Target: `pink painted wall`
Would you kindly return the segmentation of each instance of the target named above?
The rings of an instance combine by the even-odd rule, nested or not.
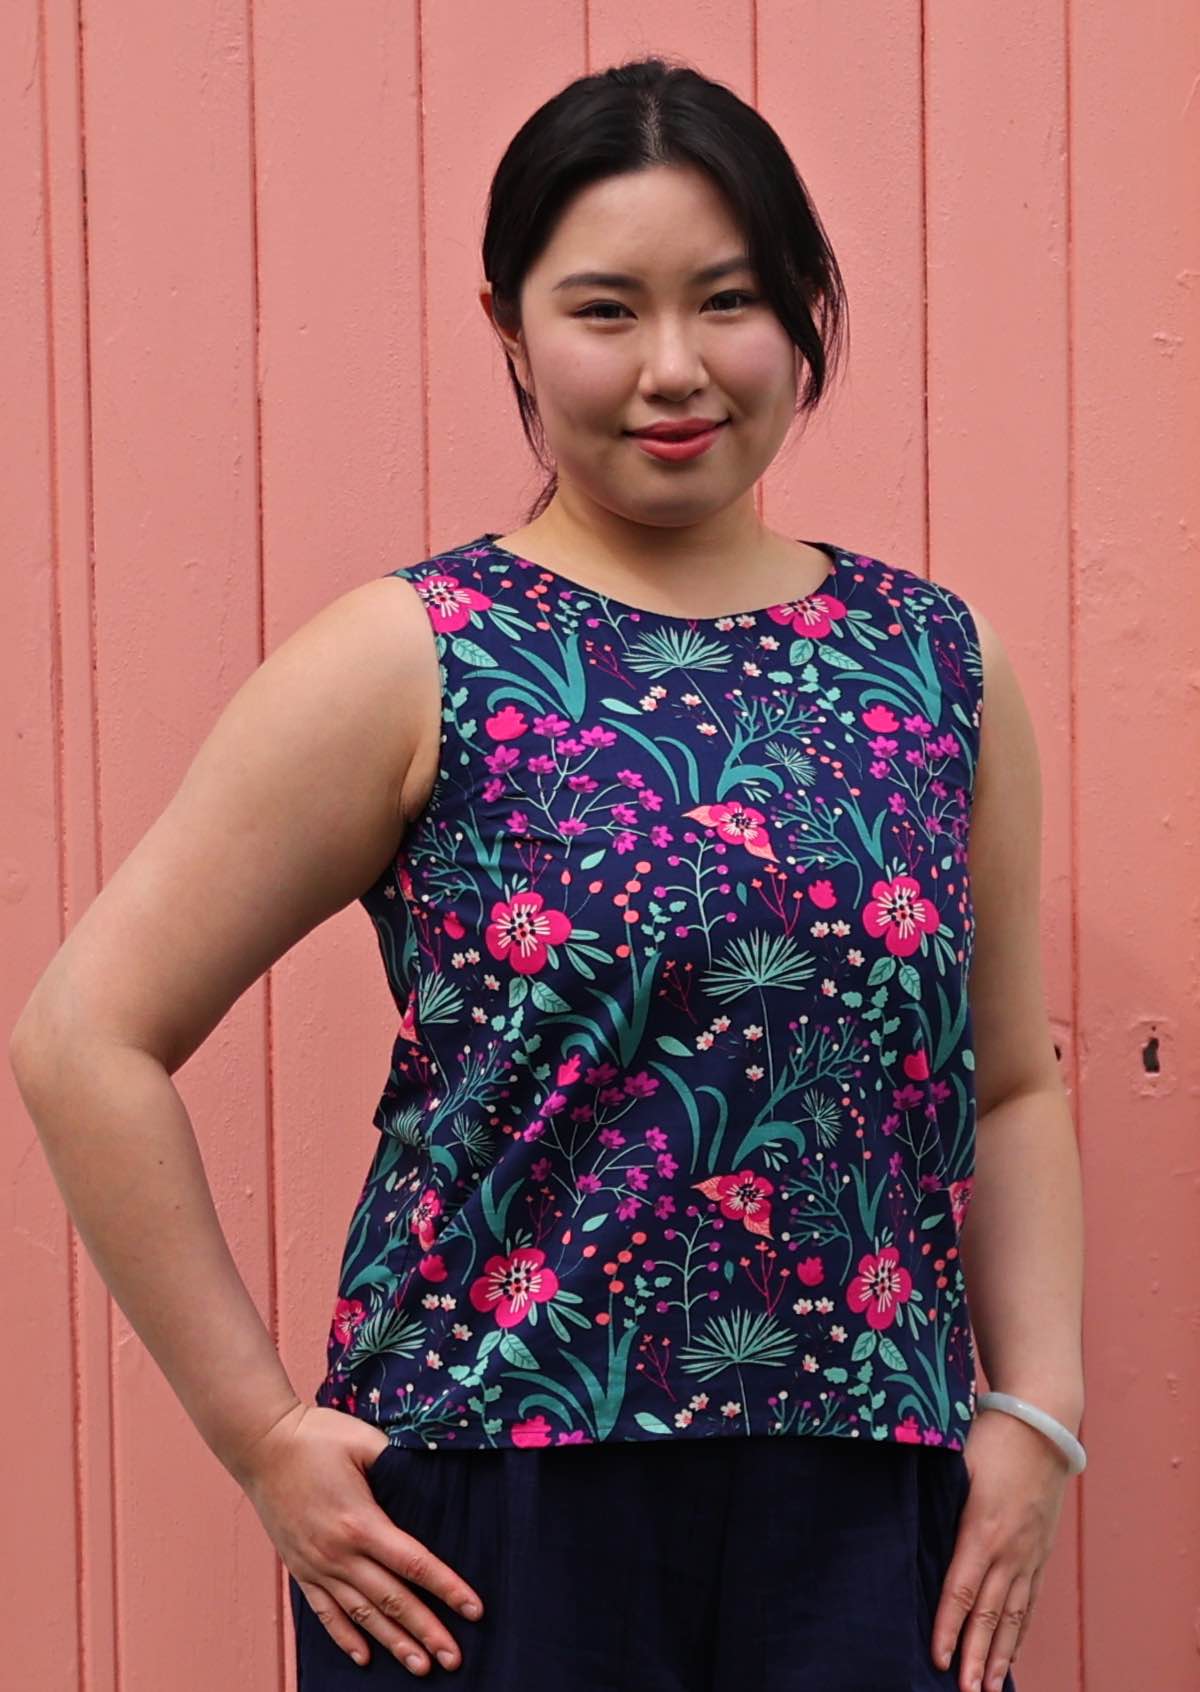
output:
[[[476,294],[484,194],[501,150],[530,109],[577,74],[650,50],[679,55],[728,82],[777,126],[813,192],[848,280],[853,330],[849,379],[762,487],[764,517],[785,532],[825,536],[934,576],[979,601],[1013,654],[1038,728],[1045,788],[1044,949],[1054,1026],[1081,1143],[1088,1203],[1086,1476],[1073,1483],[1022,1661],[1021,1692],[1184,1692],[1200,1683],[1200,1217],[1197,840],[1200,817],[1200,16],[1194,0],[1066,0],[1062,6],[663,0],[521,0],[294,8],[276,0],[9,0],[0,10],[0,450],[2,1020],[7,1028],[62,937],[165,804],[220,708],[269,649],[338,592],[476,532],[516,527],[536,484]],[[65,1692],[289,1688],[295,1678],[284,1574],[255,1513],[200,1440],[80,1249],[6,1066],[0,1074],[6,1389],[0,1395],[0,1632],[5,1686]],[[249,991],[179,1076],[234,1254],[302,1392],[315,1386],[344,1229],[370,1153],[394,1019],[368,923],[354,908],[325,924]]]

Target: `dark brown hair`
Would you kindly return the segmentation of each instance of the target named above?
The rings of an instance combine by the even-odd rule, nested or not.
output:
[[[786,149],[772,126],[732,91],[687,65],[652,57],[579,78],[538,108],[516,133],[502,157],[490,187],[482,249],[484,275],[492,286],[496,321],[510,334],[520,327],[519,301],[526,274],[542,252],[573,195],[592,182],[654,166],[687,165],[704,169],[724,193],[744,229],[750,258],[765,297],[802,356],[805,374],[798,386],[796,416],[814,411],[848,344],[847,304],[843,281],[820,219]],[[547,460],[540,418],[505,352],[525,436],[549,478],[526,516],[527,523],[545,509],[557,489],[557,473]]]

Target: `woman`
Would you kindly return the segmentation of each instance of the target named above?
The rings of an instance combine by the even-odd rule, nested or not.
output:
[[[757,517],[754,486],[823,391],[845,311],[841,275],[780,139],[749,106],[694,71],[650,59],[576,81],[528,119],[496,171],[485,236],[482,305],[503,346],[525,430],[556,468],[522,529],[477,536],[347,593],[292,637],[240,690],[203,747],[173,803],[96,902],[40,982],[13,1043],[14,1068],[89,1251],[206,1439],[249,1493],[289,1572],[301,1692],[448,1668],[459,1687],[822,1692],[1015,1691],[1011,1672],[1071,1475],[1081,1467],[1079,1164],[1043,1007],[1036,922],[1040,800],[1033,732],[1012,671],[986,619],[948,588],[847,548],[773,533]],[[355,897],[371,914],[400,1018],[372,1161],[346,1242],[324,1377],[311,1404],[294,1392],[223,1245],[170,1076],[271,961]],[[997,1396],[975,1404],[972,1314]],[[185,1287],[155,1273],[158,1247],[196,1266]],[[86,1066],[90,1132],[68,1131]]]

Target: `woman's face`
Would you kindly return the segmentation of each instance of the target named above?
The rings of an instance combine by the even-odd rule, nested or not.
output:
[[[744,235],[714,182],[699,169],[658,166],[597,181],[576,195],[523,286],[520,331],[515,337],[500,331],[523,384],[533,396],[558,473],[560,497],[585,502],[634,523],[670,526],[700,523],[744,497],[774,458],[794,418],[799,354],[747,267]],[[628,431],[696,416],[724,421],[708,451],[689,459],[669,461],[650,456]],[[698,277],[697,272],[735,261],[720,277]],[[492,316],[489,285],[480,298]],[[607,279],[578,280],[578,272]]]

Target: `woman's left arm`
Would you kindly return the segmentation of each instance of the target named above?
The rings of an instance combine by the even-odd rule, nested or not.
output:
[[[1084,1229],[1081,1170],[1075,1133],[1046,1010],[1040,925],[1041,785],[1036,737],[1015,673],[991,624],[973,607],[984,671],[980,745],[972,803],[968,865],[975,921],[975,943],[969,980],[976,1090],[976,1159],[972,1195],[960,1243],[970,1314],[989,1388],[1014,1394],[1049,1412],[1077,1435],[1083,1412],[1082,1322]],[[1000,1689],[1024,1636],[1062,1507],[1070,1470],[1059,1447],[1023,1421],[997,1410],[977,1414],[963,1451],[972,1483],[932,1629],[933,1660],[946,1667],[961,1635],[960,1692]]]

